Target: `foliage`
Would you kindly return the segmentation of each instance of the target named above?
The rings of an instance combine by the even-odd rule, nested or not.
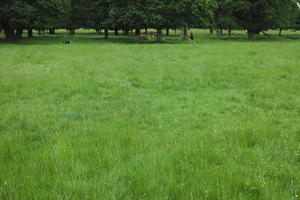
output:
[[[214,27],[218,29],[229,29],[229,30],[238,28],[235,18],[233,15],[234,10],[232,7],[232,1],[228,0],[214,0],[216,1],[216,5],[214,8],[214,17],[213,19]]]
[[[300,7],[298,11],[298,12],[295,18],[294,28],[297,30],[300,30]]]
[[[0,22],[4,27],[9,26],[14,28],[25,27],[29,25],[30,21],[33,16],[33,13],[34,9],[32,4],[30,1],[22,0],[18,1],[10,0],[5,0],[0,2]]]
[[[136,29],[139,34],[141,28],[152,28],[157,29],[157,35],[159,40],[161,39],[162,29],[178,28],[183,27],[183,39],[187,39],[187,29],[190,27],[214,27],[220,29],[226,28],[230,30],[238,28],[247,30],[249,34],[249,39],[253,39],[253,35],[268,29],[287,29],[295,27],[297,22],[297,14],[300,10],[296,3],[300,0],[195,0],[180,0],[176,1],[172,0],[2,0],[0,10],[0,27],[5,29],[8,37],[18,35],[17,38],[22,36],[23,29],[45,29],[66,28],[73,34],[77,28],[92,28],[98,30],[104,28],[106,37],[108,37],[108,29],[123,29],[127,34],[129,30]]]
[[[147,19],[147,12],[146,14],[147,7],[146,3],[148,3],[144,0],[137,0],[139,1],[133,0],[113,0],[112,3],[110,14],[111,22],[112,23],[114,28],[119,28],[127,31],[133,29],[148,28]]]
[[[286,1],[278,0],[257,0],[253,1],[247,0],[240,0],[238,1],[232,1],[231,3],[233,11],[233,15],[235,18],[238,25],[244,29],[248,30],[249,35],[249,39],[252,39],[253,35],[261,31],[286,25],[287,21],[284,19],[290,17],[290,12],[292,8],[297,8],[297,3],[293,0],[284,0]]]

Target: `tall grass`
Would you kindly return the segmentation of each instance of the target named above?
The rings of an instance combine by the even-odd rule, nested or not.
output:
[[[295,200],[300,198],[300,42],[296,33],[288,32],[282,39],[274,35],[271,39],[259,36],[256,41],[245,41],[246,34],[235,32],[230,41],[224,36],[222,40],[216,40],[205,31],[195,33],[196,45],[180,41],[174,36],[168,37],[163,44],[141,41],[133,37],[122,36],[105,41],[102,37],[82,33],[72,37],[59,32],[56,36],[44,36],[15,43],[0,42],[0,200],[73,199],[129,200],[138,199],[158,199],[249,200]],[[73,40],[72,45],[63,45],[63,40]]]

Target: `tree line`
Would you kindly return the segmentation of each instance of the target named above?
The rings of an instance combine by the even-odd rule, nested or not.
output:
[[[103,30],[106,40],[110,29],[117,35],[121,29],[125,35],[134,30],[136,34],[140,34],[141,30],[156,29],[156,37],[159,42],[162,38],[162,31],[165,30],[168,35],[170,29],[182,29],[181,39],[188,39],[187,32],[189,28],[209,28],[212,32],[216,30],[221,33],[224,30],[228,30],[229,34],[235,29],[246,30],[248,34],[248,39],[253,39],[254,35],[269,29],[279,29],[280,31],[286,29],[300,29],[300,0],[175,0],[66,0],[0,0],[0,30],[3,30],[6,38],[10,40],[22,39],[23,31],[27,29],[28,37],[32,37],[33,29],[40,33],[47,29],[50,34],[55,34],[55,29],[67,29],[70,34],[75,34],[75,30],[79,28],[94,29],[98,33]]]

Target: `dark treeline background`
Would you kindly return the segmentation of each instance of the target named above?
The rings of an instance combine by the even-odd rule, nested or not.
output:
[[[75,34],[76,29],[80,28],[95,29],[96,33],[103,31],[107,40],[109,30],[114,30],[116,35],[122,30],[124,35],[134,30],[136,34],[140,34],[142,29],[146,32],[148,28],[156,29],[156,37],[159,42],[162,38],[162,30],[166,30],[167,35],[170,29],[182,29],[182,39],[188,39],[187,32],[189,28],[209,28],[213,34],[213,30],[220,34],[224,29],[229,31],[237,29],[246,30],[248,34],[248,39],[253,39],[254,35],[259,33],[268,29],[279,29],[279,35],[283,29],[300,29],[300,13],[299,4],[300,0],[0,0],[0,30],[3,31],[7,39],[12,40],[22,39],[23,31],[27,29],[28,37],[32,37],[33,29],[38,30],[39,34],[46,30],[51,34],[55,34],[55,29],[67,29],[70,34]]]

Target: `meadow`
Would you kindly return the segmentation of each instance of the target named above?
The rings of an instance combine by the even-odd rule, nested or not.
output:
[[[219,41],[206,30],[194,30],[196,44],[191,44],[187,41],[180,41],[178,36],[165,37],[164,43],[142,41],[133,36],[110,36],[110,40],[83,30],[74,36],[67,35],[64,30],[53,36],[45,35],[16,42],[7,42],[0,38],[0,200],[7,200],[89,200],[287,200],[296,200],[300,198],[300,32],[284,31],[281,38],[276,31],[271,32],[271,38],[261,35],[253,41],[247,41],[245,32],[235,31],[229,40],[225,34]],[[72,40],[72,45],[62,44],[66,40]]]

